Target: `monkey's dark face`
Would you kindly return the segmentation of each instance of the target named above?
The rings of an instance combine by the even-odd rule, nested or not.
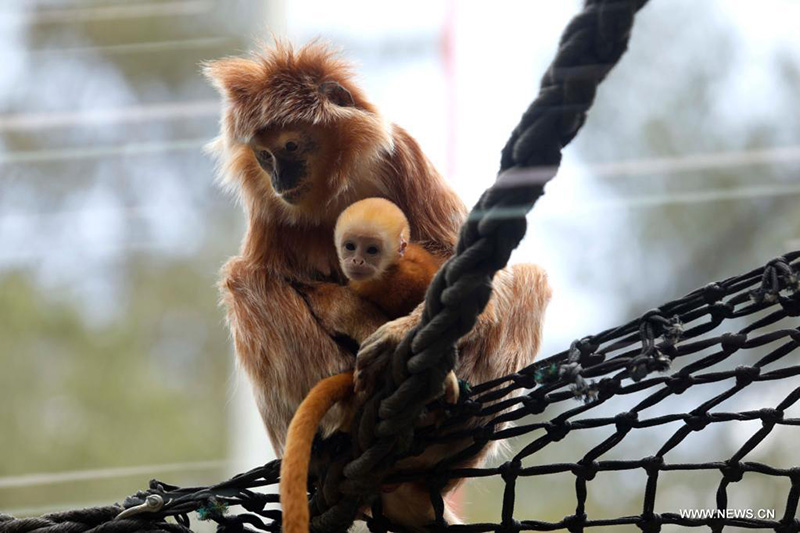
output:
[[[278,132],[260,132],[251,142],[251,147],[258,163],[269,177],[272,188],[279,197],[289,204],[295,205],[301,203],[305,196],[313,189],[313,177],[315,164],[321,154],[320,144],[314,132],[307,129],[296,128],[282,130]]]

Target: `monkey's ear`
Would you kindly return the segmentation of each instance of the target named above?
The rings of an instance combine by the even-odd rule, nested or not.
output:
[[[224,97],[234,100],[247,96],[257,87],[261,74],[257,63],[245,58],[225,58],[202,63],[202,71],[205,76],[220,93]]]
[[[408,243],[406,241],[401,235],[400,247],[399,254],[401,258],[404,257],[405,252],[407,248]]]
[[[326,81],[321,84],[319,88],[321,93],[333,103],[341,107],[355,107],[355,102],[350,92],[337,82],[333,81]]]

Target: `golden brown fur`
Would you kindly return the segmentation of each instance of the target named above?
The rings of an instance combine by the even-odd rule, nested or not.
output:
[[[335,228],[335,243],[343,272],[350,279],[349,286],[355,293],[378,306],[389,319],[395,319],[408,314],[423,301],[427,288],[443,261],[415,243],[409,243],[409,223],[403,212],[392,202],[382,198],[366,198],[347,207],[338,218]],[[366,260],[368,272],[356,278],[347,273],[354,263],[363,264]],[[371,257],[364,254],[356,246],[373,243],[378,246]],[[347,251],[346,245],[353,246],[353,251]]]
[[[409,219],[412,240],[442,259],[452,254],[465,208],[420,150],[415,140],[399,127],[386,122],[353,82],[348,65],[319,43],[296,50],[281,42],[249,58],[229,58],[208,63],[204,71],[223,95],[224,105],[220,137],[210,147],[219,160],[221,181],[237,193],[248,215],[248,225],[240,254],[228,261],[222,271],[220,290],[239,363],[251,380],[260,413],[277,453],[281,456],[290,419],[306,394],[319,380],[354,367],[354,359],[334,341],[335,322],[319,318],[340,316],[359,323],[364,337],[387,320],[374,305],[354,295],[343,283],[333,239],[333,225],[345,206],[369,196],[382,196],[396,203]],[[538,350],[543,316],[550,294],[544,272],[534,266],[519,266],[497,273],[493,298],[474,329],[460,345],[459,376],[475,384],[509,373],[531,362]],[[395,342],[419,319],[419,311],[386,324],[365,342],[363,369],[375,362],[374,347]],[[277,161],[280,150],[290,150],[294,138],[310,153],[299,171],[284,183],[282,173],[272,172],[256,154],[272,153]],[[400,495],[414,488],[404,486],[387,496],[384,508],[396,521],[405,521]],[[338,406],[322,421],[325,434],[337,429],[348,406]],[[432,516],[428,507],[416,510],[418,523]]]
[[[376,304],[386,315],[391,320],[408,314],[416,308],[424,299],[427,288],[441,264],[441,260],[435,257],[420,246],[409,242],[403,258],[390,265],[380,278],[374,278],[363,281],[350,281],[350,287],[360,296]]]

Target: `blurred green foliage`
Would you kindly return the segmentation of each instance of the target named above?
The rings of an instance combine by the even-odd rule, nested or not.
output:
[[[157,268],[134,264],[128,298],[121,301],[113,320],[98,326],[88,325],[75,305],[48,295],[23,272],[8,273],[0,279],[0,336],[4,343],[0,355],[0,386],[9,408],[0,410],[0,455],[0,476],[117,466],[223,459],[227,444],[224,431],[226,387],[231,370],[230,349],[215,300],[212,271],[201,271],[189,261],[174,261]],[[51,503],[63,488],[51,486],[0,491],[0,505],[6,508]],[[97,499],[116,499],[141,486],[143,476],[138,476],[138,487],[128,482],[102,486]]]

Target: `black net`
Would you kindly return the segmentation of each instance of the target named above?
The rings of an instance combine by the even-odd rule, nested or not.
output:
[[[800,466],[782,467],[748,459],[752,451],[780,427],[793,431],[781,440],[800,438],[796,403],[800,400],[800,321],[800,252],[793,252],[749,273],[712,284],[658,308],[625,325],[577,341],[568,349],[503,379],[473,387],[434,436],[419,432],[416,450],[437,442],[466,439],[474,444],[428,471],[398,474],[386,483],[413,480],[428,483],[435,509],[441,514],[444,505],[438,490],[452,479],[472,479],[471,483],[486,483],[491,478],[503,480],[502,507],[495,521],[451,526],[431,526],[431,530],[484,531],[578,531],[603,526],[655,532],[667,524],[722,530],[731,527],[785,532],[800,532],[797,509],[800,492]],[[279,531],[281,515],[277,507],[278,461],[210,487],[180,489],[154,480],[150,489],[126,500],[125,506],[146,511],[134,516],[155,520],[177,515],[180,524],[189,528],[189,512],[198,511],[201,518],[217,522],[219,531]],[[673,472],[704,472],[716,486],[715,512],[691,516],[675,508],[663,507],[657,497],[660,477]],[[586,511],[591,492],[617,490],[595,477],[601,473],[639,470],[646,479],[641,492],[641,512],[626,516],[594,517]],[[554,491],[548,476],[566,475],[574,477],[575,511],[554,522],[520,517],[526,509],[516,500],[520,490]],[[671,454],[691,435],[727,422],[740,423],[747,433],[739,439],[744,442],[730,454],[713,442],[703,444],[712,458],[703,462],[672,461]],[[757,477],[785,480],[786,494],[772,509],[729,509],[731,484],[757,482]],[[451,467],[491,442],[526,436],[525,443],[511,458],[494,468],[455,469]],[[605,434],[586,451],[576,452],[569,445],[570,434],[606,429]],[[316,444],[314,454],[318,459],[350,446],[346,435]],[[368,523],[373,531],[398,530],[374,507]],[[572,460],[554,463],[536,461],[551,447],[561,447]],[[649,429],[657,432],[656,446],[646,449],[633,435]],[[746,397],[753,408],[738,411],[725,408],[735,397]],[[470,431],[455,430],[472,416],[490,421]],[[146,510],[146,497],[156,495],[163,506]],[[757,384],[769,384],[770,395],[755,390]],[[247,512],[233,514],[228,510],[239,505]],[[677,405],[691,408],[671,413]],[[613,402],[613,415],[604,414]],[[518,396],[497,402],[511,393]]]

